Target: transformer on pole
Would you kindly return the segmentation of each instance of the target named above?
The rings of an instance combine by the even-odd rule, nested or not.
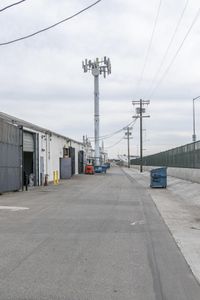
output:
[[[126,130],[125,135],[125,139],[127,139],[127,159],[128,157],[127,165],[129,169],[130,167],[130,139],[132,139],[132,136],[131,138],[132,132],[131,132],[133,128],[134,127],[129,127],[129,126],[123,129]]]
[[[100,165],[100,159],[99,138],[99,75],[103,74],[104,78],[106,78],[106,74],[111,74],[111,66],[110,59],[105,56],[104,59],[100,60],[97,57],[93,62],[90,60],[84,59],[86,60],[82,62],[82,66],[85,73],[88,71],[91,71],[93,76],[94,76],[94,129],[95,149],[95,165],[98,166]]]
[[[150,104],[150,100],[144,100],[140,99],[139,101],[132,101],[133,106],[134,105],[138,105],[140,106],[136,108],[136,116],[133,116],[133,118],[140,118],[140,172],[143,172],[143,122],[143,118],[149,117],[151,117],[143,114],[147,112],[143,106],[145,105],[149,105]]]

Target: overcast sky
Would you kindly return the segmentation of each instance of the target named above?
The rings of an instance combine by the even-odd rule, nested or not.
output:
[[[176,58],[161,82],[157,84],[175,56],[199,10],[200,4],[198,0],[153,0],[149,1],[129,0],[103,0],[94,7],[73,19],[54,28],[29,39],[5,46],[0,46],[0,111],[28,121],[80,141],[83,135],[94,136],[93,124],[94,114],[93,85],[93,76],[89,73],[84,73],[82,69],[82,60],[86,58],[92,59],[109,56],[112,66],[112,74],[106,78],[100,77],[100,135],[107,135],[122,128],[132,121],[132,117],[135,113],[135,109],[132,104],[132,100],[149,99],[151,102],[147,110],[150,118],[144,120],[144,154],[150,154],[191,142],[192,138],[192,99],[200,95],[200,16],[196,21],[184,42]],[[53,24],[73,14],[94,2],[90,0],[29,0],[0,13],[0,43],[8,41],[31,33]],[[111,157],[127,153],[126,141],[122,132],[104,141],[105,147],[109,147],[108,152]],[[131,154],[136,155],[139,151],[139,121],[133,126],[133,138],[131,142]],[[196,103],[196,135],[200,139],[200,98]],[[159,68],[173,35],[173,41],[159,73]],[[0,9],[16,1],[1,0]],[[155,73],[159,74],[155,81]],[[115,147],[110,147],[120,141]],[[177,28],[181,15],[182,19]]]

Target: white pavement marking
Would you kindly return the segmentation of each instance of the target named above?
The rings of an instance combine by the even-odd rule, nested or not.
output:
[[[16,211],[27,210],[30,208],[25,207],[21,207],[7,206],[0,206],[0,210],[5,210]]]
[[[142,225],[146,224],[145,223],[145,221],[143,220],[139,220],[141,221],[136,221],[129,224],[133,226],[137,224]]]
[[[136,225],[137,222],[134,222],[129,225],[133,225],[132,226]]]

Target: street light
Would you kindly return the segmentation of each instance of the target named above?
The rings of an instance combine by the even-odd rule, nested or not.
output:
[[[195,125],[195,100],[200,98],[200,96],[196,96],[198,97],[193,98],[193,133],[192,138],[193,142],[196,142],[196,138]]]

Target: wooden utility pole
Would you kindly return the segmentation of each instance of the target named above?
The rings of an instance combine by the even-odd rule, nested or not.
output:
[[[132,101],[132,104],[135,105],[139,105],[139,107],[136,107],[136,116],[133,116],[133,118],[140,118],[140,172],[143,172],[143,118],[148,117],[150,117],[151,116],[143,115],[146,111],[146,109],[142,106],[147,105],[151,104],[150,103],[150,100],[144,100],[140,99],[139,101]]]
[[[133,128],[131,127],[128,127],[124,128],[128,131],[125,132],[125,139],[127,139],[127,150],[128,154],[127,152],[128,156],[127,156],[128,158],[128,168],[130,168],[130,139],[133,137],[129,137],[133,134],[130,132]]]

